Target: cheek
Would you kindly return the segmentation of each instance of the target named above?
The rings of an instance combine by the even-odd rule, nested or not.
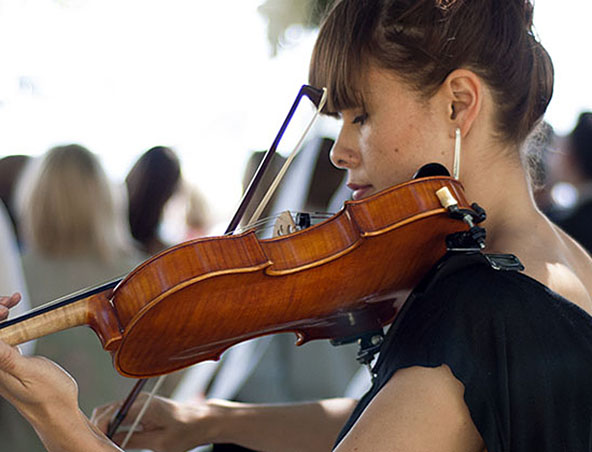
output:
[[[401,181],[404,176],[404,154],[402,144],[399,139],[395,139],[396,133],[367,133],[362,134],[362,138],[364,153],[364,165],[368,174],[373,179],[373,184],[379,188],[386,188],[396,183]]]
[[[376,188],[381,190],[405,181],[411,177],[407,166],[405,163],[405,156],[401,149],[397,146],[393,147],[392,144],[390,148],[383,148],[377,151],[377,154],[370,164],[368,170],[371,175],[373,180],[373,184]]]

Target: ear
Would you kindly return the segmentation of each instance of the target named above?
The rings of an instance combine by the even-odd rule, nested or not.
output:
[[[470,131],[475,121],[481,112],[484,93],[484,86],[482,80],[472,71],[465,69],[457,69],[449,74],[439,89],[439,94],[441,95],[447,109],[448,119],[450,123],[452,136],[454,136],[454,131],[457,127],[461,129],[461,133],[464,138]]]

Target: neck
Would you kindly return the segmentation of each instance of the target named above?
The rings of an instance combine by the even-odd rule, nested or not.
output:
[[[517,150],[501,146],[490,146],[489,149],[480,149],[476,152],[467,152],[465,171],[461,170],[460,179],[464,186],[466,194],[470,202],[477,202],[487,212],[487,219],[483,225],[487,231],[487,252],[507,253],[516,252],[510,244],[524,235],[530,230],[528,225],[538,224],[543,218],[535,205],[525,172],[521,165]],[[467,154],[471,154],[476,157],[471,162],[471,156]]]

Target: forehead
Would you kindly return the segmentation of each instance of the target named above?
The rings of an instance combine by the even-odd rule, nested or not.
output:
[[[355,101],[345,108],[376,108],[384,104],[394,104],[394,106],[408,103],[409,102],[419,102],[423,103],[424,100],[421,94],[400,78],[394,71],[370,64],[361,71],[355,88],[356,92]]]
[[[370,103],[379,103],[386,95],[394,93],[401,93],[408,90],[406,84],[391,70],[381,68],[374,64],[366,63],[349,72],[319,74],[315,80],[317,88],[326,87],[328,92],[328,100],[324,110],[325,114],[333,115],[343,111],[366,107]]]

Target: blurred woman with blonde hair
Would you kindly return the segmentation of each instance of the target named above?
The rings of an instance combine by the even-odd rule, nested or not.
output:
[[[64,258],[79,255],[92,255],[98,257],[103,263],[113,263],[119,260],[122,251],[131,252],[131,243],[126,236],[123,201],[114,197],[114,191],[97,157],[84,147],[74,144],[52,148],[41,160],[32,164],[21,182],[19,193],[20,212],[23,224],[22,228],[28,248],[47,256]]]
[[[32,162],[26,169],[17,189],[17,203],[24,246],[23,267],[32,305],[36,306],[72,292],[116,278],[130,271],[142,258],[133,248],[125,216],[125,189],[115,191],[96,155],[80,145],[72,144],[52,148],[43,157]],[[81,387],[80,398],[81,408],[88,413],[97,404],[125,394],[131,384],[113,370],[109,354],[102,350],[100,343],[93,332],[85,328],[76,328],[45,337],[38,341],[36,352],[58,362],[77,378]],[[43,450],[39,442],[39,450]]]

